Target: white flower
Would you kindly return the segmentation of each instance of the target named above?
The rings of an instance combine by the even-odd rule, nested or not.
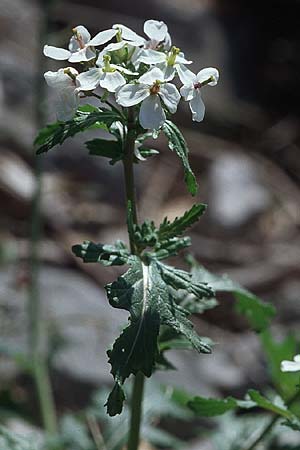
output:
[[[79,91],[77,79],[78,72],[73,68],[69,67],[65,69],[60,69],[56,72],[49,71],[44,74],[44,77],[48,85],[56,90],[57,96],[57,102],[56,107],[57,119],[62,121],[66,121],[72,119],[77,109],[79,101]]]
[[[161,98],[165,105],[171,113],[175,113],[181,96],[175,86],[167,82],[166,81],[161,70],[157,68],[154,68],[143,75],[138,79],[136,84],[128,84],[119,89],[116,93],[116,99],[119,104],[123,106],[128,107],[141,103],[141,106],[139,114],[139,120],[142,127],[146,129],[157,129],[163,124],[166,118],[165,113],[161,104]]]
[[[114,24],[112,28],[116,30],[116,31],[120,33],[119,39],[125,41],[125,43],[129,43],[134,46],[143,46],[145,43],[145,39],[139,35],[129,28],[121,24]]]
[[[150,39],[145,43],[145,47],[151,49],[155,49],[162,43],[166,45],[170,45],[171,41],[170,34],[169,36],[167,25],[163,21],[151,20],[147,20],[144,24],[144,32]]]
[[[166,79],[172,79],[177,71],[179,77],[182,82],[184,82],[183,72],[186,70],[185,65],[193,63],[192,61],[186,60],[183,53],[177,48],[173,46],[170,51],[166,53],[150,49],[142,50],[137,58],[138,62],[142,62],[151,65],[155,65],[162,70]]]
[[[80,90],[85,91],[89,91],[95,89],[99,85],[104,89],[106,89],[110,92],[115,92],[119,88],[125,84],[126,84],[126,80],[120,72],[129,75],[138,75],[138,73],[129,71],[121,66],[110,64],[110,59],[111,59],[109,55],[104,55],[102,61],[97,60],[97,65],[101,67],[91,69],[78,75],[77,79],[80,84]]]
[[[144,32],[149,39],[146,39],[140,36],[129,28],[121,24],[117,24],[113,25],[113,29],[120,31],[122,40],[126,41],[132,45],[137,46],[142,46],[145,48],[156,49],[160,44],[164,46],[170,46],[171,40],[168,30],[167,26],[164,22],[150,19],[144,22]]]
[[[214,86],[218,83],[219,74],[218,70],[214,68],[207,68],[203,69],[196,75],[192,72],[186,68],[181,72],[181,81],[185,84],[181,87],[180,92],[186,101],[189,101],[189,105],[192,113],[192,120],[199,122],[203,120],[205,112],[205,106],[201,97],[201,88],[206,85]]]
[[[292,361],[285,360],[281,362],[281,371],[286,372],[295,372],[300,371],[300,354],[294,357]]]
[[[45,56],[58,60],[67,60],[74,63],[88,61],[95,58],[96,54],[93,47],[101,45],[106,43],[110,40],[117,34],[117,30],[111,29],[99,32],[95,37],[91,39],[91,36],[88,30],[84,26],[80,25],[73,29],[73,35],[69,42],[69,50],[64,49],[51,46],[45,45],[43,51]]]

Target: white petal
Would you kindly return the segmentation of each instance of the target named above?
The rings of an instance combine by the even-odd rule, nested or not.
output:
[[[297,354],[294,358],[294,361],[298,363],[300,363],[300,353],[298,356]]]
[[[116,35],[117,31],[118,30],[109,29],[111,30],[107,30],[100,32],[94,37],[89,41],[88,45],[91,46],[98,46],[104,44],[110,40]]]
[[[113,64],[109,65],[113,68],[117,69],[119,72],[134,76],[139,75],[139,73],[137,72],[133,72],[121,66]]]
[[[132,41],[139,45],[143,45],[145,43],[145,39],[139,35],[129,28],[121,24],[116,24],[112,26],[114,27],[113,28],[117,30],[120,29],[121,31],[121,35],[123,40],[128,41]]]
[[[96,57],[96,55],[89,47],[85,47],[85,48],[79,50],[78,52],[72,53],[70,57],[69,58],[69,62],[74,62],[72,63],[79,62],[83,62],[88,61]]]
[[[126,80],[125,79],[119,72],[115,71],[116,72],[103,72],[102,77],[101,75],[100,86],[105,89],[106,89],[110,92],[116,92],[116,90],[125,84],[126,84]]]
[[[168,83],[161,85],[160,89],[159,94],[162,98],[165,105],[171,113],[175,113],[177,109],[177,106],[180,100],[180,95],[175,85]]]
[[[91,37],[90,33],[89,32],[84,26],[80,25],[79,25],[75,27],[76,32],[80,35],[80,37],[82,40],[84,44],[86,44],[90,41]]]
[[[98,85],[102,74],[102,70],[97,68],[94,68],[89,70],[78,75],[76,79],[79,84],[79,89],[83,91],[87,91],[95,89]]]
[[[103,56],[110,52],[114,51],[119,50],[129,43],[125,42],[126,41],[120,41],[122,42],[112,43],[108,44],[98,55],[98,57],[96,63],[97,66],[101,67],[104,65],[103,60]]]
[[[80,46],[77,39],[76,40],[75,36],[72,36],[69,42],[68,48],[71,53],[74,53],[80,50]]]
[[[192,120],[195,121],[200,122],[203,120],[205,112],[205,106],[203,100],[202,100],[200,92],[194,90],[194,95],[190,102],[190,107],[192,114]]]
[[[139,114],[139,119],[141,126],[145,129],[158,129],[164,122],[166,118],[165,114],[161,105],[160,99],[159,99],[158,95],[151,95],[142,102]]]
[[[193,61],[189,60],[188,60],[185,58],[183,53],[179,53],[181,54],[177,55],[176,59],[176,63],[183,64],[192,64]]]
[[[164,40],[168,32],[168,30],[167,26],[164,22],[160,21],[152,20],[147,20],[144,24],[144,31],[147,36],[152,40],[154,40],[158,42],[160,42]]]
[[[146,64],[158,64],[163,62],[166,61],[166,56],[164,53],[154,50],[150,49],[146,49],[145,48],[139,57],[139,62],[142,62]]]
[[[169,51],[171,49],[172,43],[171,37],[169,33],[167,33],[165,38],[164,41],[163,45],[164,49],[165,50]]]
[[[56,101],[56,111],[57,119],[63,121],[67,121],[73,118],[74,115],[78,106],[79,101],[78,97],[74,91],[70,89],[66,89],[62,92],[61,92]]]
[[[163,72],[159,69],[158,68],[154,68],[147,72],[138,79],[139,82],[147,85],[152,86],[152,84],[156,82],[156,80],[162,81],[164,80],[164,76]]]
[[[70,76],[65,73],[64,74],[64,69],[60,69],[58,72],[54,72],[50,71],[46,72],[44,75],[45,80],[48,85],[49,86],[60,91],[62,91],[67,88],[71,88],[75,89],[75,86],[73,81]]]
[[[207,80],[211,77],[213,78],[213,81],[209,82],[208,85],[213,86],[214,86],[217,84],[219,77],[219,73],[217,69],[215,68],[205,68],[201,70],[200,71],[197,75],[197,81],[199,81],[201,83]]]
[[[58,60],[67,60],[70,56],[71,55],[70,51],[67,50],[62,48],[59,48],[52,46],[45,45],[43,51],[44,55],[53,59]]]
[[[163,72],[164,80],[167,81],[171,81],[174,77],[176,73],[175,67],[174,66],[170,66],[166,63],[162,63],[156,66]]]
[[[184,84],[189,85],[197,81],[197,76],[191,71],[183,65],[178,64],[177,66],[176,64],[176,68],[180,81]]]
[[[150,95],[149,89],[146,87],[142,85],[138,84],[128,84],[119,89],[116,93],[116,101],[121,105],[127,107],[129,107],[137,104],[144,100],[144,99]]]
[[[300,371],[300,363],[298,362],[286,361],[282,361],[281,364],[281,371],[286,372],[293,372]]]
[[[182,96],[186,101],[190,101],[193,97],[194,93],[194,88],[193,84],[189,84],[191,85],[185,85],[181,87],[180,92]]]

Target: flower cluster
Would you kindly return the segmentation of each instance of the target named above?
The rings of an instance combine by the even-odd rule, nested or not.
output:
[[[101,98],[105,101],[110,93],[115,96],[115,101],[122,107],[130,107],[138,105],[140,125],[145,129],[158,129],[164,122],[168,114],[174,114],[181,98],[189,102],[193,120],[199,122],[203,120],[205,108],[201,95],[202,87],[206,85],[213,86],[217,84],[219,76],[218,70],[214,68],[204,68],[197,75],[187,68],[191,63],[178,48],[172,45],[167,26],[163,21],[147,20],[144,24],[144,32],[147,37],[140,36],[127,27],[121,24],[114,24],[111,29],[100,32],[92,38],[85,26],[79,25],[73,29],[73,35],[69,42],[68,50],[46,45],[44,49],[44,55],[57,60],[66,60],[72,63],[78,63],[77,69],[70,67],[60,69],[56,72],[47,71],[44,76],[47,84],[55,89],[58,95],[57,116],[59,120],[66,121],[71,119],[74,115],[81,97],[94,95],[94,91],[99,88],[103,90]],[[181,83],[180,91],[173,82],[177,77]]]

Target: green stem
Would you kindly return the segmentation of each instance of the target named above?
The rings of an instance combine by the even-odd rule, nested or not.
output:
[[[40,301],[39,281],[40,263],[38,250],[40,245],[42,230],[41,203],[42,180],[41,171],[40,160],[36,157],[34,170],[36,185],[32,203],[30,249],[29,261],[30,277],[28,292],[28,315],[29,321],[28,332],[29,348],[32,364],[32,372],[36,388],[43,422],[45,430],[50,434],[55,434],[57,430],[56,414],[47,365],[47,361],[40,348],[42,337],[41,308]],[[42,74],[44,71],[44,59],[41,53],[37,63],[36,100],[35,108],[37,129],[44,125],[45,114],[44,110],[45,90],[45,84]],[[40,0],[41,17],[39,35],[39,41],[44,43],[48,30],[48,22],[50,1],[44,0]]]
[[[142,416],[142,405],[144,386],[145,376],[139,371],[135,377],[132,395],[131,406],[131,411],[130,430],[128,442],[127,450],[136,450],[139,448],[140,434],[140,427]]]
[[[124,149],[124,157],[123,161],[126,196],[126,205],[130,202],[131,214],[133,223],[137,224],[137,214],[135,190],[134,173],[133,165],[134,163],[135,128],[134,108],[128,108],[128,131]],[[144,386],[145,376],[140,372],[138,372],[134,380],[131,402],[131,413],[130,426],[127,450],[138,450],[140,439],[140,428],[142,416],[142,407]],[[128,225],[128,229],[131,253],[137,255],[137,251],[131,231]]]
[[[261,443],[270,432],[276,424],[277,422],[281,417],[282,416],[275,415],[269,423],[262,431],[252,444],[243,450],[254,450],[257,446],[260,442]],[[288,401],[286,403],[287,408],[289,408],[300,396],[300,391],[297,391],[295,395]]]

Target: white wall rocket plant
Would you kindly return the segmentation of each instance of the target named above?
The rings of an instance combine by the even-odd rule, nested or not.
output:
[[[198,203],[172,222],[166,218],[158,227],[152,220],[139,223],[135,196],[134,165],[159,153],[146,145],[148,137],[157,137],[161,132],[166,136],[169,148],[180,158],[184,171],[184,178],[189,192],[194,196],[197,192],[197,183],[188,160],[188,150],[184,137],[171,119],[181,99],[189,102],[193,121],[201,122],[204,117],[204,105],[201,95],[203,87],[216,85],[220,76],[216,68],[206,68],[195,74],[188,68],[192,64],[179,49],[172,44],[166,23],[155,20],[147,20],[144,25],[145,37],[139,35],[124,25],[116,24],[92,37],[83,25],[75,27],[67,49],[45,46],[44,54],[51,58],[76,63],[76,68],[66,67],[54,72],[45,72],[45,79],[48,85],[56,91],[57,103],[56,111],[58,121],[41,130],[35,141],[38,154],[46,152],[58,144],[62,144],[66,139],[91,128],[104,130],[112,135],[112,140],[97,138],[85,142],[90,154],[109,158],[111,164],[122,162],[124,169],[129,247],[119,240],[114,244],[98,244],[88,241],[72,247],[73,253],[87,263],[100,263],[105,266],[128,265],[128,270],[114,282],[106,286],[107,297],[112,307],[126,310],[130,313],[128,323],[107,354],[115,382],[106,404],[108,414],[112,416],[121,413],[125,396],[123,385],[128,377],[134,376],[131,404],[131,418],[127,450],[137,450],[139,442],[144,379],[151,376],[155,370],[171,368],[165,354],[167,350],[178,347],[189,349],[194,348],[200,353],[209,354],[211,350],[211,341],[198,335],[188,317],[193,313],[200,313],[215,306],[217,302],[215,296],[217,291],[230,291],[235,296],[238,308],[245,314],[256,331],[260,331],[267,326],[274,313],[273,308],[229,280],[213,276],[190,258],[191,271],[178,270],[162,261],[190,245],[190,238],[182,236],[186,229],[195,223],[205,211],[206,205]],[[99,101],[99,106],[83,105],[79,107],[80,99],[94,97]],[[200,396],[189,403],[192,410],[201,415],[201,400]],[[250,403],[260,406],[254,395]],[[230,406],[242,405],[232,399]]]

